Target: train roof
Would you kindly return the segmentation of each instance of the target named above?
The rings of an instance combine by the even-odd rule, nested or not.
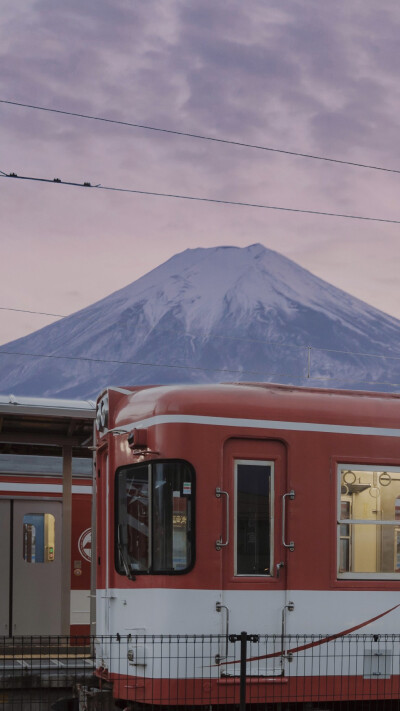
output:
[[[157,386],[145,388],[115,389],[109,429],[163,415],[202,415],[210,417],[238,417],[252,419],[270,419],[318,422],[370,424],[379,417],[382,421],[382,426],[396,423],[397,428],[400,423],[400,394],[298,387],[261,383],[229,383],[225,384]]]

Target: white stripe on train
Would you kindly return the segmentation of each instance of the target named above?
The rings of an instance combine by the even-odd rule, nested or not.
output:
[[[247,419],[189,415],[158,415],[114,428],[108,431],[117,434],[129,433],[136,428],[142,428],[165,424],[189,424],[232,427],[239,428],[267,429],[293,431],[314,432],[333,434],[342,434],[372,436],[400,437],[400,429],[375,427],[355,426],[316,423]]]

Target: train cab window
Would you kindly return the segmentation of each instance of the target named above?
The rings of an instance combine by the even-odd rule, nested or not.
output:
[[[23,520],[23,558],[26,563],[49,563],[55,561],[55,519],[54,515],[45,513],[34,513],[30,514],[25,514]]]
[[[400,537],[399,520],[400,486],[400,468],[384,468],[353,464],[338,466],[338,578],[373,579],[397,578],[400,573]]]
[[[272,552],[272,527],[273,517],[272,512],[273,490],[273,462],[258,462],[251,460],[237,460],[235,464],[235,575],[256,576],[270,575],[273,569]]]
[[[151,463],[121,467],[116,474],[116,533],[115,542],[116,568],[119,573],[128,575],[140,573],[159,573],[174,574],[186,572],[191,568],[194,562],[194,471],[188,463],[180,461],[158,461]]]

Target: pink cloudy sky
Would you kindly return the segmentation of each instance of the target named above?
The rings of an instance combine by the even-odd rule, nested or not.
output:
[[[50,0],[2,0],[0,36],[0,99],[43,106],[400,169],[399,116],[400,112],[399,53],[400,6],[397,0],[348,0],[344,2],[261,0]],[[400,319],[399,285],[400,247],[399,225],[384,224],[106,192],[5,179],[0,180],[1,253],[0,306],[69,314],[120,288],[187,247],[261,243],[284,254],[322,278]],[[0,104],[2,135],[0,169],[7,173],[138,189],[394,219],[400,219],[399,193],[400,175],[331,164],[168,135]],[[48,317],[0,311],[2,344],[52,322]]]

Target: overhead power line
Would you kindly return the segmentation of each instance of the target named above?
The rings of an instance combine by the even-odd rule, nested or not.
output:
[[[389,359],[394,360],[400,360],[400,356],[376,354],[364,352],[350,351],[344,351],[336,349],[315,347],[311,346],[312,350],[317,350],[315,351],[323,352],[339,354],[344,354],[356,356],[360,357],[379,358]]]
[[[131,365],[161,368],[192,370],[197,371],[208,372],[229,373],[242,374],[261,375],[265,377],[298,377],[298,375],[291,373],[280,373],[268,374],[264,372],[238,369],[226,369],[208,368],[186,365],[180,365],[161,363],[157,363],[137,361],[128,361],[116,359],[104,359],[80,356],[64,356],[49,354],[39,353],[26,353],[4,350],[0,347],[0,355],[5,354],[9,355],[62,360],[82,361],[96,363],[100,363],[124,365]]]
[[[195,339],[201,339],[211,336],[212,339],[218,339],[251,343],[257,343],[266,345],[273,347],[287,349],[293,349],[305,351],[310,350],[310,351],[331,353],[361,357],[375,358],[395,360],[400,360],[400,356],[354,351],[342,350],[338,349],[318,347],[310,344],[305,345],[285,343],[281,343],[269,340],[252,338],[244,336],[237,336],[217,334],[206,332],[197,334],[184,330],[165,328],[161,330],[165,333],[172,333],[175,335],[183,335]],[[60,318],[68,318],[66,314],[57,314],[45,312],[7,307],[0,307],[0,310],[25,313],[37,315],[42,315]]]
[[[400,360],[400,356],[361,352],[318,347],[310,344],[305,345],[282,343],[275,342],[270,340],[249,338],[245,336],[241,337],[228,335],[212,334],[212,339],[218,339],[239,341],[246,342],[263,344],[279,348],[309,350],[313,351],[358,356],[363,356],[373,358],[381,358],[395,360]],[[211,334],[207,332],[197,335],[187,331],[172,329],[162,329],[166,332],[171,332],[175,334],[183,334],[192,338],[203,338]]]
[[[298,157],[367,169],[400,174],[400,169],[395,169],[334,158],[273,147],[216,137],[170,129],[103,117],[96,116],[24,103],[0,99],[0,103],[14,106],[27,108],[51,113],[90,120],[156,132],[195,139],[230,145]]]
[[[246,202],[202,197],[142,190],[104,186],[100,184],[93,184],[89,181],[81,183],[69,181],[64,181],[58,178],[49,179],[27,176],[20,176],[13,172],[8,174],[0,170],[0,177],[22,180],[55,184],[90,189],[134,194],[185,200],[217,204],[254,208],[304,214],[315,215],[365,221],[394,224],[400,224],[400,220],[395,220],[384,218],[380,218],[315,210],[311,210]]]
[[[338,381],[343,384],[348,384],[350,383],[354,386],[358,384],[380,386],[384,385],[394,387],[400,387],[400,382],[383,381],[363,380],[344,380],[337,376],[328,376],[307,376],[307,380],[315,382],[328,381]]]
[[[0,307],[0,310],[7,311],[18,312],[32,314],[49,316],[51,317],[64,318],[65,316],[63,315],[51,313],[38,311],[22,309],[7,307]]]
[[[395,387],[400,387],[400,383],[388,381],[358,380],[344,380],[338,376],[322,375],[324,376],[312,376],[311,374],[291,373],[278,373],[268,374],[265,372],[236,369],[226,369],[208,368],[186,365],[177,365],[162,363],[156,363],[136,361],[127,361],[115,359],[105,359],[77,356],[65,356],[39,353],[26,353],[4,350],[0,347],[0,355],[6,355],[63,360],[82,361],[94,363],[117,364],[141,366],[147,367],[197,371],[204,372],[226,373],[243,375],[246,374],[263,376],[268,379],[279,377],[294,378],[306,380],[309,382],[315,382],[330,381],[334,380],[339,381],[341,385],[348,384],[366,384],[375,386],[380,385],[385,385]]]

